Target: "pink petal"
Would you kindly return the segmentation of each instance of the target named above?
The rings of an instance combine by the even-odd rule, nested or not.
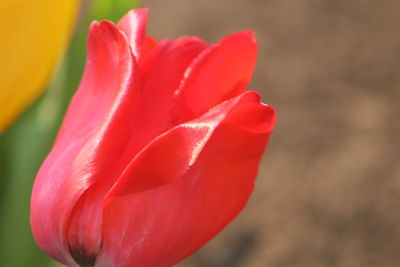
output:
[[[88,56],[85,72],[80,86],[70,105],[56,142],[51,152],[42,166],[36,179],[31,200],[31,224],[35,239],[41,248],[47,253],[61,262],[71,265],[73,262],[69,254],[68,247],[78,245],[69,243],[66,235],[71,221],[72,211],[84,193],[96,182],[113,183],[111,173],[117,174],[119,166],[114,166],[132,130],[129,114],[134,108],[136,82],[134,78],[136,69],[135,62],[126,38],[111,22],[104,21],[92,24],[88,41]],[[88,244],[77,244],[87,246],[90,253],[97,249],[98,244],[99,228],[94,237],[89,230],[101,227],[101,220],[92,220],[99,215],[95,215],[90,218],[92,224],[81,236],[90,235]],[[79,243],[80,239],[73,241]]]
[[[131,116],[132,122],[137,130],[134,132],[130,143],[126,144],[128,153],[125,157],[130,159],[137,153],[155,137],[176,125],[171,116],[171,108],[173,96],[175,91],[178,87],[188,66],[198,54],[206,48],[207,44],[201,39],[194,37],[184,37],[174,40],[165,40],[160,43],[151,52],[140,64],[140,76],[142,81],[140,92],[140,101],[138,109]]]
[[[186,117],[195,117],[205,112],[212,107],[225,100],[236,96],[245,91],[253,73],[256,61],[257,45],[254,35],[251,31],[244,31],[227,36],[218,43],[218,44],[211,46],[196,58],[185,73],[185,77],[176,93],[176,103],[173,109],[175,112],[175,120],[182,122],[188,119]]]
[[[157,47],[158,44],[156,39],[152,37],[148,36],[146,36],[143,41],[142,43],[140,56],[139,61],[139,65],[141,65],[141,62],[151,53],[153,49]]]
[[[201,247],[228,224],[244,207],[252,190],[259,163],[275,120],[274,110],[270,107],[260,104],[257,93],[249,92],[222,103],[199,118],[176,127],[152,141],[129,166],[106,199],[103,226],[103,246],[96,262],[100,266],[171,266]]]
[[[118,22],[117,26],[121,31],[125,33],[128,39],[134,55],[139,60],[142,50],[142,44],[145,39],[148,10],[146,9],[136,9],[129,12]]]

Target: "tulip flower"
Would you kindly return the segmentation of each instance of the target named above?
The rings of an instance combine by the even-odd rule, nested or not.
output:
[[[65,0],[61,1],[47,0],[5,0],[0,2],[0,27],[1,31],[0,42],[0,70],[1,74],[0,87],[0,132],[4,131],[7,126],[29,105],[43,92],[57,60],[64,49],[69,38],[78,8],[79,0]]]
[[[245,90],[255,67],[257,44],[252,32],[244,31],[227,36],[213,46],[196,37],[185,37],[160,41],[146,35],[147,9],[130,11],[117,25],[109,21],[94,22],[90,27],[86,68],[80,85],[70,105],[52,150],[41,167],[34,185],[31,201],[31,226],[36,241],[43,251],[58,261],[69,266],[170,266],[180,261],[201,247],[235,218],[244,207],[253,189],[260,161],[275,121],[274,108],[261,103],[259,94]]]

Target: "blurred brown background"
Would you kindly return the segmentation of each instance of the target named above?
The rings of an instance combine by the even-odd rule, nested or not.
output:
[[[261,93],[265,102],[277,108],[278,122],[260,171],[255,191],[246,209],[226,230],[193,256],[178,266],[185,267],[243,267],[319,267],[330,266],[353,267],[383,267],[400,266],[400,168],[397,163],[400,157],[399,136],[400,64],[400,1],[351,0],[144,0],[142,5],[150,8],[149,32],[159,39],[187,35],[198,35],[213,43],[225,35],[243,29],[254,29],[260,45],[257,69],[250,88]]]

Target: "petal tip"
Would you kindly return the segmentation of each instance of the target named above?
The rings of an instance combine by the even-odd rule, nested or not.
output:
[[[256,42],[256,36],[254,31],[249,29],[250,30],[246,30],[238,32],[238,34],[241,34],[252,40]]]
[[[255,34],[252,30],[243,30],[245,31],[240,31],[229,35],[223,38],[220,42],[220,43],[224,43],[228,41],[232,41],[236,42],[240,41],[248,43],[248,44],[257,45],[257,42]]]
[[[135,9],[131,10],[127,13],[119,20],[118,24],[121,24],[125,22],[125,21],[129,22],[133,19],[138,19],[143,21],[143,19],[145,23],[147,22],[148,12],[148,8],[143,8],[139,9]]]
[[[89,33],[89,39],[94,36],[96,37],[101,36],[106,36],[107,34],[111,34],[112,36],[116,36],[116,33],[118,30],[113,22],[107,20],[103,20],[101,21],[93,21],[90,26]]]

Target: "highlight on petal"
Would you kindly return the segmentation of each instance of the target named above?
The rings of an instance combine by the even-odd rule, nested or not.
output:
[[[200,53],[208,46],[205,41],[195,37],[183,37],[175,40],[165,40],[159,43],[146,58],[144,58],[140,64],[140,75],[142,83],[140,90],[140,103],[136,112],[131,115],[133,123],[138,130],[133,133],[132,144],[127,144],[130,148],[126,150],[131,151],[133,155],[137,153],[155,137],[176,125],[171,116],[171,106],[173,106],[173,100],[174,92],[179,85],[184,76],[184,72],[196,57]]]
[[[107,266],[171,266],[195,251],[215,235],[241,211],[252,191],[259,163],[275,119],[275,114],[272,107],[260,104],[256,93],[249,92],[220,104],[199,118],[176,127],[157,138],[130,164],[106,199],[103,226],[103,246],[97,261]],[[258,122],[252,119],[254,115],[264,118]],[[252,120],[249,124],[246,119]]]
[[[95,253],[99,246],[101,221],[93,219],[101,216],[101,209],[95,209],[98,203],[91,203],[93,218],[83,217],[90,222],[90,228],[81,229],[86,225],[85,221],[73,222],[73,216],[80,209],[87,209],[86,205],[77,209],[76,205],[80,204],[82,196],[95,182],[112,183],[112,176],[108,175],[109,167],[118,160],[118,156],[111,160],[107,155],[120,153],[130,134],[131,128],[129,115],[135,107],[134,101],[136,69],[136,65],[126,37],[110,21],[94,22],[91,27],[88,42],[88,57],[85,72],[80,86],[70,105],[53,149],[42,166],[35,181],[31,202],[31,224],[35,240],[44,251],[62,263],[73,265],[74,262],[68,250],[83,244],[91,253]],[[75,235],[71,234],[71,244],[67,244],[67,238],[64,234],[73,231],[83,234],[78,238],[74,239]],[[95,233],[89,229],[98,229]],[[82,236],[88,237],[83,240]]]
[[[129,41],[134,55],[138,60],[142,51],[142,44],[146,37],[145,35],[146,31],[147,18],[148,14],[148,9],[137,9],[129,12],[119,21],[117,25],[119,29],[125,33]]]
[[[76,0],[55,1],[51,0],[36,1],[15,0],[11,1],[0,1],[0,72],[2,73],[0,83],[0,133],[6,129],[17,117],[27,107],[44,91],[55,66],[65,48],[70,37],[80,2]]]
[[[34,236],[41,249],[57,260],[70,266],[126,267],[135,266],[172,266],[202,246],[238,215],[245,205],[252,191],[259,164],[275,122],[275,112],[272,107],[262,104],[258,93],[245,91],[254,69],[257,45],[252,32],[247,31],[233,34],[210,46],[203,40],[196,37],[184,37],[173,40],[158,41],[146,35],[147,9],[129,12],[117,25],[109,21],[96,22],[91,25],[88,41],[88,56],[84,76],[67,112],[53,149],[40,169],[34,185],[31,202],[31,223]]]

